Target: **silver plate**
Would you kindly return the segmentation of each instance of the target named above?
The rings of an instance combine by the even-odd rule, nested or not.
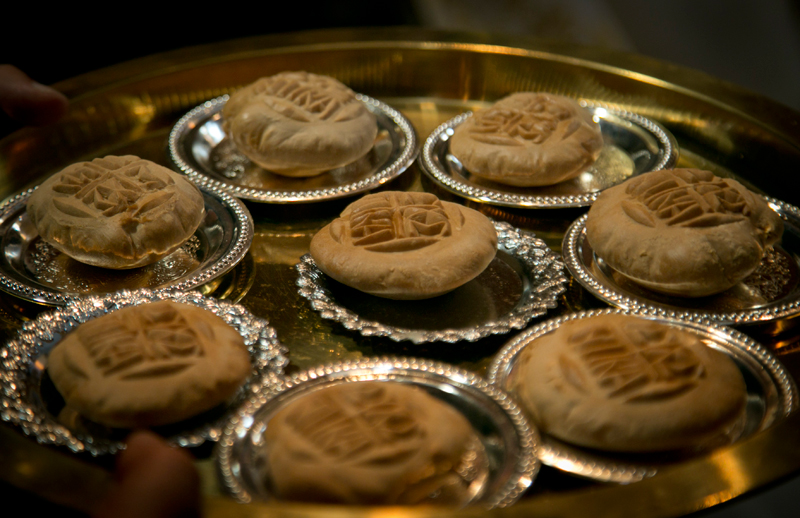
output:
[[[396,341],[409,340],[415,343],[436,342],[475,341],[493,334],[500,334],[524,327],[534,318],[557,306],[559,297],[566,289],[567,279],[560,256],[548,248],[543,241],[504,222],[494,222],[498,237],[498,253],[494,260],[481,275],[454,291],[432,299],[409,301],[390,300],[366,294],[343,285],[327,277],[318,267],[310,255],[306,254],[297,265],[299,294],[309,300],[312,307],[324,318],[335,321],[366,336],[383,336]]]
[[[445,189],[459,196],[475,201],[503,206],[523,208],[562,208],[588,206],[597,198],[599,192],[631,177],[645,172],[673,167],[678,158],[678,144],[674,137],[660,125],[637,114],[580,101],[581,105],[592,112],[593,117],[600,125],[605,144],[599,158],[591,167],[574,179],[549,186],[533,187],[518,187],[501,184],[472,175],[449,151],[449,140],[457,126],[471,116],[472,112],[461,114],[439,126],[425,141],[421,155],[422,170]]]
[[[586,238],[585,225],[586,215],[573,222],[564,237],[562,248],[565,263],[573,277],[592,294],[614,306],[634,310],[641,313],[699,321],[708,320],[724,324],[751,324],[792,317],[800,313],[800,266],[797,261],[800,250],[800,209],[772,198],[766,198],[768,204],[785,220],[784,232],[781,242],[768,250],[755,272],[734,287],[720,294],[697,298],[682,298],[659,294],[637,285],[621,276],[594,253]]]
[[[520,353],[526,347],[535,345],[535,339],[555,330],[565,322],[610,313],[630,314],[678,327],[685,331],[698,335],[705,344],[728,355],[740,369],[745,378],[748,392],[745,422],[738,434],[739,439],[770,427],[776,421],[790,414],[797,406],[797,389],[791,377],[776,357],[746,335],[711,322],[701,323],[637,314],[633,312],[612,309],[578,312],[542,323],[524,332],[505,345],[496,355],[488,371],[489,382],[503,390],[508,390],[508,383]],[[577,475],[600,481],[623,483],[635,482],[656,474],[659,469],[691,457],[692,453],[655,455],[625,455],[586,449],[568,444],[543,434],[539,457],[543,464]]]
[[[405,171],[416,158],[418,151],[417,138],[413,126],[402,114],[384,103],[361,94],[355,95],[377,118],[379,132],[372,150],[365,156],[353,163],[311,178],[291,178],[273,174],[257,166],[238,151],[223,130],[222,109],[230,96],[225,95],[208,101],[189,112],[177,122],[170,133],[169,142],[170,155],[178,168],[198,183],[206,183],[229,192],[236,197],[252,201],[278,204],[322,201],[346,197],[371,190],[395,178]]]
[[[249,250],[254,234],[252,216],[241,201],[213,187],[199,186],[203,195],[206,214],[198,229],[190,240],[173,253],[154,264],[130,270],[111,270],[82,264],[66,256],[43,241],[26,213],[27,200],[35,188],[24,192],[8,200],[0,206],[0,289],[28,301],[60,306],[80,296],[110,293],[124,289],[163,289],[190,290],[216,279],[236,266]]]
[[[405,383],[419,387],[461,412],[472,425],[488,461],[486,477],[477,477],[470,485],[472,501],[464,503],[493,507],[505,507],[515,502],[532,484],[540,466],[535,453],[540,441],[538,432],[530,426],[512,399],[475,374],[449,365],[422,359],[384,357],[332,364],[309,370],[266,386],[231,416],[217,447],[217,467],[223,487],[240,502],[247,503],[254,499],[269,500],[274,498],[262,481],[270,475],[258,466],[263,432],[272,416],[281,408],[308,393],[334,384],[373,381]]]
[[[229,401],[222,406],[185,421],[155,429],[172,443],[186,447],[198,445],[208,440],[217,441],[229,412],[240,404],[272,374],[281,373],[288,363],[285,347],[278,341],[274,329],[264,320],[254,316],[241,306],[203,296],[195,292],[177,292],[139,290],[121,292],[103,297],[92,296],[70,302],[67,306],[42,314],[32,321],[26,322],[15,338],[0,348],[2,367],[0,371],[0,418],[18,426],[28,435],[35,437],[41,443],[66,447],[75,452],[87,452],[93,455],[110,454],[124,448],[123,438],[127,431],[111,429],[79,417],[67,407],[46,374],[48,354],[66,334],[82,323],[126,307],[164,300],[171,300],[204,308],[219,316],[241,334],[250,352],[253,370],[250,378]]]

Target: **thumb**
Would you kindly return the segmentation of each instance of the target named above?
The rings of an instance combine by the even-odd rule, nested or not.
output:
[[[45,125],[56,121],[65,114],[68,106],[68,101],[66,97],[56,90],[34,81],[17,68],[11,65],[0,65],[0,107],[11,119],[26,125]]]
[[[127,442],[127,448],[120,455],[115,472],[117,481],[104,501],[100,503],[93,514],[94,518],[196,518],[201,516],[200,501],[200,481],[199,474],[189,455],[182,451],[169,446],[161,438],[150,432],[138,431],[132,433]]]

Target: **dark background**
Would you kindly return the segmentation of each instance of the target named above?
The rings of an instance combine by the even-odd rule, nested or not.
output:
[[[527,36],[551,41],[575,43],[642,54],[696,69],[762,94],[800,111],[800,0],[675,0],[655,2],[636,0],[364,0],[240,3],[223,2],[204,9],[199,4],[162,2],[119,4],[91,9],[56,9],[33,2],[5,0],[0,8],[0,63],[12,63],[45,85],[113,64],[168,50],[250,36],[337,27],[413,26]]]

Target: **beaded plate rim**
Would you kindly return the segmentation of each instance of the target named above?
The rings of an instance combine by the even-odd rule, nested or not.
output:
[[[435,157],[434,148],[440,143],[443,134],[452,130],[473,115],[472,110],[456,116],[437,127],[424,142],[420,156],[421,170],[438,184],[450,192],[473,201],[515,208],[569,208],[590,206],[599,195],[599,191],[576,195],[522,195],[503,191],[500,183],[497,189],[487,189],[472,185],[447,172]],[[678,143],[674,136],[661,125],[636,113],[614,108],[603,103],[595,103],[581,100],[579,105],[592,111],[603,110],[609,114],[633,124],[648,132],[658,141],[660,146],[660,158],[650,170],[655,170],[672,168],[677,163],[679,152]]]
[[[586,241],[585,224],[588,214],[585,214],[572,223],[565,234],[562,245],[562,253],[566,267],[575,279],[594,296],[616,307],[629,309],[640,313],[669,318],[679,318],[694,321],[708,321],[729,325],[763,323],[785,318],[789,318],[800,314],[800,289],[792,296],[785,300],[746,310],[732,311],[707,311],[691,309],[682,309],[678,307],[665,305],[652,300],[626,293],[615,285],[611,286],[601,283],[592,271],[592,264],[585,264],[581,250]],[[767,203],[786,222],[790,223],[800,231],[800,209],[785,202],[765,196]]]
[[[765,402],[765,416],[759,431],[763,431],[777,420],[785,417],[797,409],[798,403],[797,387],[791,376],[776,356],[747,335],[711,321],[694,321],[673,317],[658,316],[626,309],[584,310],[557,317],[537,325],[516,336],[497,352],[487,370],[487,378],[491,384],[507,392],[506,383],[520,353],[525,347],[538,338],[555,330],[566,322],[610,314],[631,315],[679,327],[715,343],[723,353],[733,355],[728,349],[734,349],[760,368],[763,375],[773,383],[774,387],[763,387],[772,397],[772,402]],[[538,451],[543,464],[580,476],[598,481],[618,483],[633,483],[653,476],[658,472],[659,466],[621,462],[610,453],[606,456],[602,452],[590,451],[561,442],[542,433],[542,446]]]
[[[537,458],[536,452],[541,442],[538,430],[530,424],[522,411],[511,397],[475,373],[444,363],[426,359],[407,357],[383,356],[330,363],[312,368],[287,377],[270,376],[270,383],[254,394],[232,415],[224,428],[217,448],[216,463],[218,476],[222,485],[229,494],[242,503],[251,502],[254,498],[242,477],[241,460],[237,458],[238,448],[255,424],[258,411],[281,396],[295,390],[307,390],[344,380],[351,382],[378,380],[397,380],[412,383],[416,380],[446,385],[460,397],[469,397],[469,391],[477,392],[484,398],[489,398],[501,411],[513,428],[521,454],[517,457],[514,468],[495,494],[482,496],[474,505],[483,505],[488,508],[506,507],[516,502],[533,483],[541,465]]]
[[[210,185],[198,185],[205,197],[212,198],[228,212],[233,222],[232,229],[225,228],[223,236],[225,252],[215,261],[201,266],[189,276],[151,289],[191,290],[211,281],[230,271],[242,260],[249,250],[254,236],[254,224],[250,212],[240,200]],[[3,271],[6,262],[2,262],[0,269],[0,290],[27,301],[61,307],[71,301],[87,295],[79,293],[74,293],[48,288],[37,283],[38,287],[14,278]],[[0,225],[24,212],[28,199],[38,186],[17,194],[0,205]]]
[[[387,337],[395,341],[409,340],[413,343],[475,341],[490,335],[507,333],[514,329],[522,329],[534,318],[544,314],[557,306],[559,296],[565,292],[568,279],[563,267],[561,256],[553,251],[531,232],[521,230],[507,223],[494,221],[494,225],[498,235],[498,246],[522,264],[531,287],[528,293],[523,295],[511,312],[497,319],[475,327],[440,330],[422,330],[397,327],[362,318],[355,312],[339,304],[327,285],[327,277],[318,267],[310,254],[304,255],[296,266],[298,291],[322,317],[339,323],[349,330],[356,331],[365,336]]]
[[[355,97],[372,111],[377,111],[391,120],[394,125],[393,129],[400,130],[406,143],[395,160],[382,169],[374,171],[370,176],[358,181],[324,189],[316,189],[304,191],[289,191],[283,192],[237,186],[215,179],[205,171],[197,169],[188,163],[188,158],[181,144],[188,132],[222,110],[229,98],[227,94],[204,102],[188,112],[173,126],[168,139],[169,154],[173,162],[178,169],[198,183],[212,185],[216,188],[223,190],[238,198],[255,202],[280,204],[318,202],[352,196],[378,187],[399,176],[408,169],[417,157],[419,150],[417,135],[412,123],[401,113],[383,102],[365,95],[357,93]]]
[[[124,442],[102,437],[93,437],[90,433],[74,432],[47,411],[45,402],[41,400],[40,383],[46,367],[36,365],[43,354],[56,345],[61,337],[82,323],[126,307],[166,300],[197,306],[216,314],[241,334],[250,353],[253,369],[249,379],[226,406],[228,414],[273,375],[282,373],[288,364],[288,350],[278,339],[276,332],[265,319],[254,316],[241,305],[204,296],[196,292],[142,290],[124,291],[104,296],[91,296],[73,300],[64,307],[40,314],[33,320],[24,323],[16,335],[0,348],[0,418],[21,428],[25,434],[36,438],[39,443],[65,447],[76,453],[83,452],[96,456],[115,453],[125,447]],[[224,414],[211,422],[200,424],[167,437],[167,441],[182,447],[195,447],[206,441],[217,441],[228,416]]]

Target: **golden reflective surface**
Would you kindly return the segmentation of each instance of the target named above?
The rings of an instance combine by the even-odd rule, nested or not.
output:
[[[637,56],[515,39],[407,29],[326,31],[262,37],[176,51],[131,62],[66,81],[58,85],[73,101],[67,118],[52,127],[22,130],[0,141],[0,190],[6,198],[72,162],[109,154],[135,154],[169,166],[165,144],[171,127],[188,109],[260,77],[284,70],[302,69],[333,76],[359,91],[387,103],[411,119],[421,140],[444,121],[516,90],[545,90],[604,103],[657,120],[675,135],[682,149],[678,167],[701,167],[739,178],[754,188],[800,206],[800,192],[785,189],[787,173],[800,169],[800,113],[702,74]],[[268,318],[290,351],[291,371],[334,360],[386,354],[422,356],[459,365],[483,373],[490,357],[509,337],[489,337],[477,343],[413,345],[357,335],[318,316],[296,292],[294,264],[306,253],[311,236],[344,208],[348,200],[299,205],[248,205],[256,223],[252,250],[234,270],[200,290],[205,294],[237,301],[256,314]],[[489,514],[521,516],[617,516],[623,513],[641,516],[677,516],[720,503],[800,470],[800,416],[795,415],[768,431],[630,486],[603,486],[543,470],[529,494],[516,506]],[[0,481],[60,504],[85,511],[105,487],[107,460],[80,458],[40,446],[6,424],[0,427]],[[533,231],[558,252],[565,229],[586,209],[526,210],[468,203],[444,191],[413,167],[383,189],[428,190],[449,201],[460,201],[493,217]],[[336,508],[293,504],[240,506],[216,494],[210,446],[196,452],[206,488],[208,516],[257,516],[364,515],[453,516],[453,510]],[[742,329],[775,351],[796,379],[800,373],[800,329],[795,318]],[[0,328],[4,340],[44,308],[0,294]],[[605,305],[573,282],[549,316]],[[486,515],[480,508],[458,511],[463,516]]]

